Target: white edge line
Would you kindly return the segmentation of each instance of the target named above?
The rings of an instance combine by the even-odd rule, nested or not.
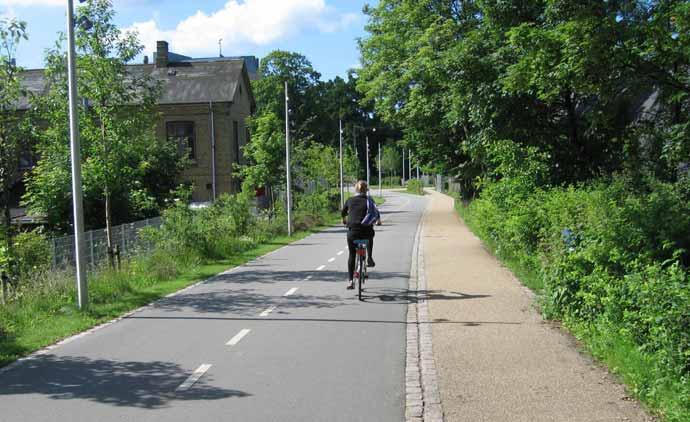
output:
[[[260,315],[261,316],[267,316],[276,309],[276,306],[274,305],[263,311]]]
[[[316,270],[316,271],[320,271],[324,269],[325,267],[325,265],[323,265],[319,266]]]
[[[284,294],[284,296],[290,296],[294,294],[298,289],[298,287],[293,287]]]
[[[242,339],[244,337],[252,330],[249,329],[242,329],[241,331],[237,333],[234,337],[227,342],[226,345],[231,346],[233,346],[239,343]]]
[[[202,364],[178,387],[175,391],[179,392],[189,390],[208,370],[213,365],[209,364]]]

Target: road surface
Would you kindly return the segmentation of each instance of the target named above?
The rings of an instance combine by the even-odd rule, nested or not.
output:
[[[399,421],[404,419],[405,327],[407,304],[411,296],[407,289],[415,232],[427,199],[389,192],[383,207],[384,225],[376,231],[374,257],[378,265],[371,272],[363,303],[356,300],[355,291],[345,289],[347,260],[345,232],[341,227],[326,230],[155,304],[120,321],[37,356],[0,375],[0,422],[70,421],[310,421]]]

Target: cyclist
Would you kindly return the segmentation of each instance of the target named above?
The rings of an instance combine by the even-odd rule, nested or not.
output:
[[[374,268],[375,264],[373,257],[373,239],[375,235],[373,225],[375,222],[380,224],[380,214],[376,207],[374,202],[368,195],[368,187],[365,181],[360,180],[355,185],[356,195],[347,200],[342,211],[342,223],[348,227],[347,240],[349,253],[348,266],[348,284],[347,289],[354,289],[354,281],[353,279],[355,264],[356,249],[355,240],[368,240],[368,258],[367,265]]]

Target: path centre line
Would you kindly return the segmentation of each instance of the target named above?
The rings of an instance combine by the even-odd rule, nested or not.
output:
[[[336,260],[335,259],[334,257],[332,258],[331,258],[327,261],[330,263]]]
[[[342,250],[337,253],[338,257],[339,256],[343,254],[345,252]]]
[[[190,389],[208,370],[213,365],[209,364],[202,364],[174,391],[182,392]]]
[[[306,281],[311,280],[313,276],[311,275],[310,275],[306,277],[305,280]]]
[[[290,296],[294,294],[298,289],[298,287],[293,287],[284,294],[284,296]]]
[[[319,266],[316,270],[316,271],[320,271],[324,269],[325,267],[325,265],[323,265]]]
[[[263,317],[267,316],[276,309],[276,306],[274,305],[263,311],[263,312],[259,315]]]
[[[234,337],[227,342],[226,345],[231,346],[233,346],[239,343],[245,335],[246,336],[251,330],[249,329],[242,329],[241,331],[237,333]]]

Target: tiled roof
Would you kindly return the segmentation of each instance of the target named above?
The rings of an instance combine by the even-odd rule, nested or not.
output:
[[[127,67],[134,76],[149,75],[162,82],[163,92],[159,104],[181,104],[217,102],[232,102],[242,77],[247,77],[246,85],[250,84],[248,75],[243,76],[244,60],[238,58],[238,60],[173,62],[169,67],[159,68],[152,64],[131,65]],[[22,73],[22,86],[37,95],[43,94],[46,88],[43,69],[26,71]],[[18,106],[22,109],[26,109],[28,105],[27,99],[23,98]]]

